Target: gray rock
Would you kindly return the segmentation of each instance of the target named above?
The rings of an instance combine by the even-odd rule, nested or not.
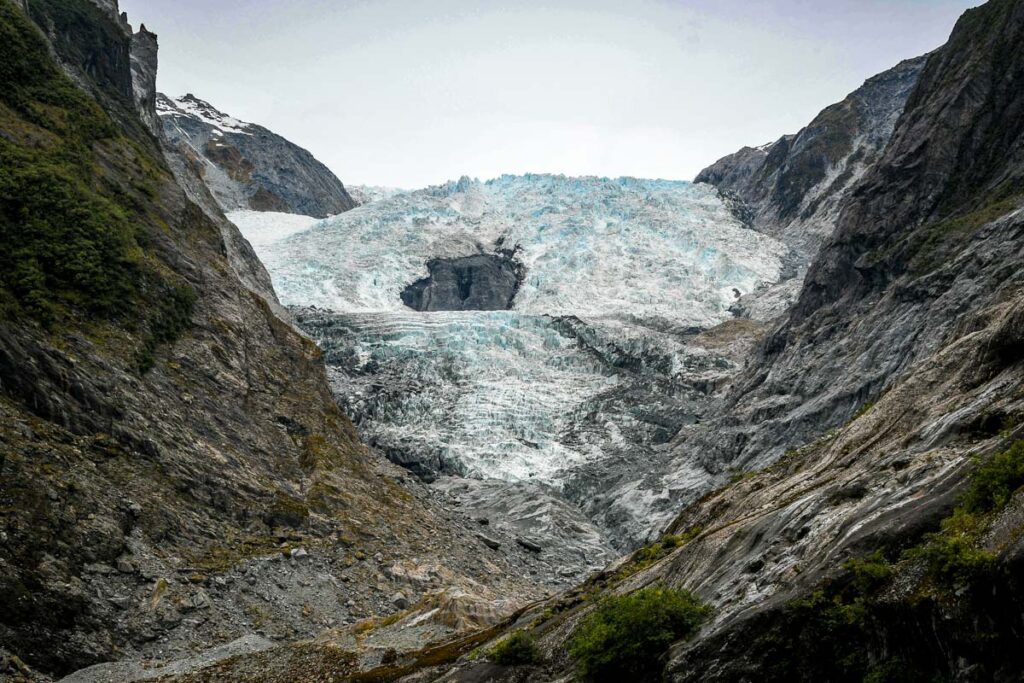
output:
[[[190,602],[193,609],[209,609],[211,605],[210,599],[206,592],[202,590],[198,590],[192,597]]]
[[[510,308],[525,274],[524,268],[511,255],[503,254],[481,254],[458,258],[440,258],[429,261],[427,265],[430,275],[411,284],[400,294],[404,305],[418,311],[506,310]]]
[[[499,549],[501,545],[499,541],[496,540],[491,537],[481,533],[477,533],[476,538],[480,540],[483,544],[490,548],[495,550]]]
[[[879,159],[888,141],[925,64],[926,56],[904,61],[892,68],[871,78],[841,102],[827,108],[797,134],[783,136],[774,142],[757,148],[746,147],[701,171],[694,181],[712,184],[733,201],[734,213],[755,229],[780,238],[795,250],[804,268],[834,227],[842,202],[866,170]]]
[[[390,603],[396,608],[403,611],[409,607],[410,603],[407,597],[401,592],[396,592],[390,599]]]
[[[531,552],[536,553],[540,553],[542,550],[542,546],[536,542],[520,537],[516,537],[516,543],[525,549]]]
[[[355,203],[335,175],[307,151],[261,126],[238,121],[204,101],[190,94],[175,100],[157,93],[156,106],[169,147],[190,163],[203,165],[202,178],[223,211],[244,209],[285,212],[320,217],[335,215],[356,207]]]
[[[156,79],[158,63],[158,44],[157,35],[147,30],[143,23],[138,32],[132,35],[130,44],[132,87],[136,108],[142,120],[154,135],[160,135],[161,125],[156,110]]]

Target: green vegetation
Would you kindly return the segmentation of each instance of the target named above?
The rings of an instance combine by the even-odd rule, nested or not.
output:
[[[1024,483],[1024,441],[1017,441],[1007,450],[997,454],[976,469],[971,478],[971,486],[962,498],[961,505],[964,510],[971,513],[986,513],[1001,509],[1008,504],[1012,496]]]
[[[647,568],[668,555],[673,550],[686,544],[702,532],[702,527],[691,527],[683,533],[678,535],[668,534],[662,537],[659,541],[639,549],[631,560],[620,568],[615,577],[616,582]]]
[[[795,670],[811,679],[891,681],[931,679],[921,673],[942,665],[931,661],[926,650],[916,654],[912,637],[905,643],[907,659],[893,658],[891,625],[898,619],[903,623],[932,625],[937,604],[951,606],[963,601],[968,619],[993,612],[991,605],[974,602],[992,599],[997,573],[996,555],[982,546],[982,538],[996,516],[1024,484],[1024,441],[1020,441],[976,466],[970,477],[968,488],[938,530],[924,535],[917,543],[902,552],[878,552],[844,563],[844,575],[828,582],[807,598],[790,602],[759,645],[772,649],[772,666],[764,674],[765,680],[784,680]],[[894,577],[904,568],[923,565],[925,575],[910,600],[894,601],[886,596]],[[996,642],[996,636],[974,623],[959,636],[963,646],[975,652]],[[870,652],[888,652],[885,660],[871,661]]]
[[[586,682],[651,681],[659,679],[664,668],[664,656],[672,643],[693,635],[710,614],[710,608],[686,591],[660,587],[649,587],[628,595],[605,598],[580,624],[570,644],[570,653],[576,661],[579,677]]]
[[[1012,496],[1024,483],[1024,441],[1018,441],[1005,451],[998,453],[976,468],[971,477],[970,485],[951,515],[942,521],[939,531],[926,535],[922,543],[905,552],[905,557],[925,561],[930,576],[937,585],[951,588],[956,585],[965,583],[991,569],[996,555],[980,546],[980,539],[990,524],[994,515],[1008,504]]]
[[[853,420],[854,421],[858,419],[872,410],[875,405],[875,401],[868,401],[861,406],[854,415]]]
[[[45,322],[52,322],[56,303],[66,302],[95,313],[112,314],[134,293],[133,273],[141,254],[124,208],[95,191],[92,144],[115,137],[115,128],[102,110],[63,75],[52,62],[41,36],[10,3],[0,3],[0,129],[7,133],[0,138],[0,280],[9,299],[5,308],[18,308]]]
[[[264,522],[270,527],[284,527],[299,528],[304,526],[309,516],[309,508],[302,500],[278,491],[274,500],[264,515]]]
[[[755,476],[759,473],[756,471],[745,471],[741,468],[737,467],[730,467],[727,471],[729,478],[729,484],[735,484]]]
[[[0,311],[8,318],[28,317],[48,328],[72,312],[119,322],[128,329],[142,328],[142,347],[136,362],[141,371],[151,367],[156,346],[177,339],[189,326],[195,293],[145,251],[148,218],[142,208],[152,199],[159,166],[140,146],[124,137],[99,105],[71,82],[54,63],[42,35],[11,2],[0,2]],[[45,13],[67,24],[69,31],[79,25],[111,35],[97,37],[105,45],[117,45],[116,30],[92,16],[99,11],[87,2],[46,1]],[[87,44],[88,36],[78,33],[74,39]],[[127,164],[112,170],[108,164]]]
[[[1022,195],[1007,186],[992,193],[985,204],[973,211],[951,217],[928,226],[923,234],[923,241],[914,258],[912,268],[918,274],[925,274],[940,266],[947,259],[950,245],[960,244],[973,237],[979,229],[1016,209],[1021,203]]]
[[[156,308],[150,322],[150,331],[144,340],[138,363],[139,370],[144,373],[152,367],[155,361],[154,353],[159,345],[174,341],[190,327],[193,310],[196,299],[196,293],[189,285],[170,286]]]
[[[538,663],[542,658],[536,645],[535,638],[525,630],[517,630],[510,636],[498,643],[488,654],[491,661],[504,666],[512,666],[532,664]]]

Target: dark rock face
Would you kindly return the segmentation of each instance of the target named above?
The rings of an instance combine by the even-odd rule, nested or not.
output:
[[[701,171],[694,181],[713,184],[735,203],[738,217],[757,229],[782,239],[808,260],[832,230],[842,201],[859,178],[880,156],[924,65],[926,56],[906,61],[868,80],[844,100],[825,109],[806,127],[796,134],[783,136],[775,142],[758,148],[746,147]]]
[[[1024,222],[1018,211],[1024,191],[1024,124],[1019,113],[1024,105],[1024,61],[1019,50],[1024,12],[1021,2],[994,2],[963,15],[946,46],[931,54],[903,114],[880,159],[848,193],[835,230],[811,265],[797,303],[766,339],[723,411],[730,417],[715,430],[700,431],[683,449],[693,448],[707,466],[734,461],[763,464],[849,419],[862,404],[878,396],[909,368],[949,342],[976,312],[1009,296],[1024,282],[1024,272],[1019,268]]]
[[[130,103],[133,97],[130,63],[130,29],[119,19],[116,0],[99,0],[94,3],[79,3],[69,6],[56,0],[40,0],[36,2],[27,2],[26,7],[31,17],[51,39],[61,64],[72,74],[80,74],[80,83],[108,97],[120,98]]]
[[[409,285],[400,295],[405,305],[418,311],[507,310],[511,307],[524,275],[522,266],[512,256],[501,254],[480,254],[461,258],[431,260],[427,265],[430,275]]]
[[[199,171],[223,211],[246,209],[293,213],[321,218],[341,213],[357,206],[339,179],[309,152],[261,126],[238,121],[193,95],[187,95],[176,101],[158,93],[157,107],[168,146]]]

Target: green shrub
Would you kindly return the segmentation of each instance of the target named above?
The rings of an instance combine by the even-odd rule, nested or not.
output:
[[[888,583],[893,573],[893,566],[883,555],[881,551],[877,551],[863,558],[856,558],[849,560],[843,564],[843,568],[852,574],[852,589],[859,595],[867,595],[873,593]]]
[[[1007,505],[1015,492],[1024,484],[1024,441],[1018,441],[1005,451],[998,453],[977,467],[971,475],[969,486],[951,515],[942,521],[940,530],[926,535],[921,543],[905,552],[906,558],[924,560],[932,578],[946,587],[973,582],[979,576],[993,568],[996,555],[980,546],[980,540],[992,521],[993,515]]]
[[[188,285],[170,287],[151,316],[150,330],[143,343],[138,362],[139,371],[145,373],[155,364],[155,352],[158,346],[175,340],[191,326],[191,318],[196,298],[195,291]]]
[[[517,630],[510,636],[498,643],[488,654],[491,661],[504,666],[512,666],[534,664],[542,659],[533,636],[524,630]]]
[[[1024,484],[1024,441],[1018,441],[1006,451],[997,454],[979,467],[972,476],[970,487],[962,499],[962,505],[967,511],[979,513],[1000,509],[1008,503],[1014,492]]]
[[[986,526],[985,521],[978,515],[969,512],[962,508],[957,508],[952,515],[942,521],[940,531],[927,534],[922,543],[907,551],[904,555],[910,559],[918,559],[924,561],[932,578],[944,585],[951,585],[968,582],[991,567],[995,556],[978,545],[978,541]]]
[[[693,635],[709,615],[712,610],[687,591],[658,587],[649,587],[631,594],[606,598],[579,626],[570,644],[570,653],[576,661],[578,674],[582,680],[595,682],[612,681],[651,681],[660,678],[664,665],[664,656],[670,644]]]

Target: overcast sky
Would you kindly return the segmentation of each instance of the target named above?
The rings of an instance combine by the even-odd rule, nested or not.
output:
[[[420,187],[467,175],[483,179],[506,173],[541,172],[690,179],[704,166],[742,146],[762,144],[804,126],[821,108],[840,99],[871,75],[943,44],[959,14],[978,0],[636,0],[486,1],[458,0],[120,0],[134,27],[143,21],[160,39],[159,89],[174,97],[190,91],[237,118],[259,123],[309,149],[346,183]]]

